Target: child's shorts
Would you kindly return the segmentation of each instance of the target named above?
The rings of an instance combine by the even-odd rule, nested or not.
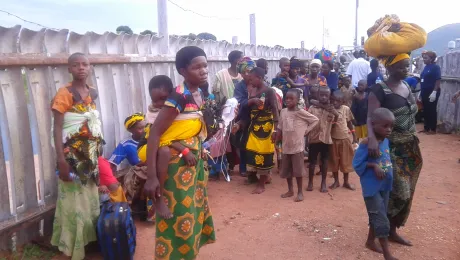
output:
[[[390,191],[379,191],[374,196],[370,197],[364,197],[364,199],[369,219],[369,223],[374,230],[376,238],[384,238],[389,236],[390,228],[390,223],[387,214],[388,204]]]
[[[304,153],[302,151],[301,153],[293,154],[283,154],[282,157],[282,168],[281,172],[280,177],[283,178],[303,177],[305,174],[304,157]]]
[[[330,147],[330,151],[328,165],[328,171],[333,172],[338,172],[339,170],[344,173],[349,173],[354,171],[352,164],[354,153],[353,147],[351,142],[349,138],[344,139],[333,139],[333,143]]]
[[[330,147],[332,145],[327,144],[320,142],[322,143],[310,143],[309,146],[309,158],[308,156],[309,161],[312,165],[317,163],[318,155],[320,155],[320,159],[321,163],[327,163],[329,157],[329,153]]]
[[[359,126],[355,126],[355,130],[356,138],[360,139],[367,138],[368,136],[367,125],[363,125]]]

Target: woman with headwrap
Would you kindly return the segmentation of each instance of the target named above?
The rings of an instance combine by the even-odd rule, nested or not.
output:
[[[368,139],[369,155],[373,157],[379,157],[379,144],[375,136],[373,129],[371,116],[377,108],[382,107],[389,109],[395,115],[395,120],[393,130],[388,138],[390,142],[390,151],[393,167],[393,184],[388,205],[388,217],[390,224],[389,240],[408,246],[412,245],[410,241],[406,240],[397,233],[396,229],[404,225],[408,219],[417,182],[422,166],[422,157],[419,145],[419,140],[416,135],[415,118],[417,111],[417,106],[409,85],[403,80],[408,76],[410,56],[406,52],[395,56],[380,57],[388,72],[389,77],[386,81],[376,84],[370,87],[370,93],[368,99],[368,117],[367,121],[368,129]]]
[[[242,121],[249,122],[250,118],[248,94],[248,89],[250,82],[250,71],[256,67],[256,63],[252,59],[248,57],[243,57],[238,63],[237,68],[243,79],[243,80],[236,84],[234,94],[234,98],[236,98],[239,104],[239,112],[236,118],[235,117],[235,122]],[[248,134],[247,129],[241,128],[238,132],[234,134],[233,141],[233,145],[239,149],[240,162],[239,166],[240,176],[248,176],[248,181],[251,183],[257,181],[257,176],[252,172],[249,174],[247,174],[246,158],[246,154],[245,145],[247,141]]]
[[[195,46],[187,46],[177,52],[175,62],[178,73],[184,77],[184,81],[170,94],[153,125],[147,140],[147,180],[144,186],[144,193],[150,198],[156,200],[163,199],[172,214],[171,218],[166,219],[157,214],[156,219],[156,232],[155,259],[196,259],[201,246],[215,241],[215,232],[207,195],[207,177],[204,170],[203,161],[204,152],[201,145],[206,135],[206,129],[201,111],[204,96],[198,87],[207,81],[208,75],[208,66],[205,51]],[[157,174],[157,164],[164,163],[157,160],[161,137],[165,133],[176,130],[172,128],[183,128],[182,123],[191,131],[195,131],[195,135],[191,138],[177,140],[187,148],[181,152],[171,149],[171,158],[169,162],[167,179],[161,184]],[[183,157],[191,152],[195,158],[195,163],[187,164]]]
[[[437,126],[437,105],[440,94],[440,90],[441,70],[439,66],[435,62],[437,57],[435,52],[431,51],[426,51],[422,53],[422,57],[425,64],[425,66],[420,76],[421,82],[421,91],[420,95],[423,106],[424,132],[428,134],[435,134]]]

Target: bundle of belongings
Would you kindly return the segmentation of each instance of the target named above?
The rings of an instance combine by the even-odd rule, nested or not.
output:
[[[400,22],[399,16],[393,15],[386,15],[385,17],[378,19],[372,27],[368,29],[367,33],[369,37],[364,45],[364,49],[369,56],[382,59],[400,54],[405,54],[422,47],[426,44],[427,38],[427,34],[424,29],[417,25],[412,23]],[[387,64],[383,61],[385,66],[390,64]]]

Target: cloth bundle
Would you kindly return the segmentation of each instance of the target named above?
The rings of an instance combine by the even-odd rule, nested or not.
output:
[[[423,28],[415,24],[411,23],[400,22],[399,18],[395,15],[386,15],[385,17],[378,19],[375,23],[367,32],[369,37],[365,43],[364,48],[369,56],[378,58],[384,56],[391,56],[403,53],[408,53],[424,46],[427,40],[427,34]]]

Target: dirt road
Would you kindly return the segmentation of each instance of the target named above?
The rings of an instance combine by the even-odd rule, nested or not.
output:
[[[351,191],[340,188],[324,195],[318,191],[320,182],[319,176],[315,177],[315,191],[306,193],[306,200],[297,204],[291,199],[281,199],[280,195],[288,189],[286,183],[275,174],[273,184],[268,185],[265,193],[261,195],[251,195],[252,186],[243,185],[243,178],[236,177],[229,183],[223,182],[209,182],[210,200],[218,236],[216,243],[203,247],[198,258],[204,260],[262,260],[319,259],[323,260],[354,259],[383,259],[383,257],[364,248],[367,231],[367,217],[357,174],[352,174],[352,182],[358,187],[358,191]],[[424,160],[424,165],[417,188],[411,215],[407,224],[400,232],[414,243],[414,247],[407,247],[391,244],[391,249],[399,259],[444,259],[449,260],[460,259],[460,216],[459,212],[460,198],[460,136],[444,135],[428,136],[421,134],[420,137]],[[153,259],[154,241],[154,225],[138,224],[138,230],[136,260]],[[328,182],[332,183],[332,179],[328,178]]]

